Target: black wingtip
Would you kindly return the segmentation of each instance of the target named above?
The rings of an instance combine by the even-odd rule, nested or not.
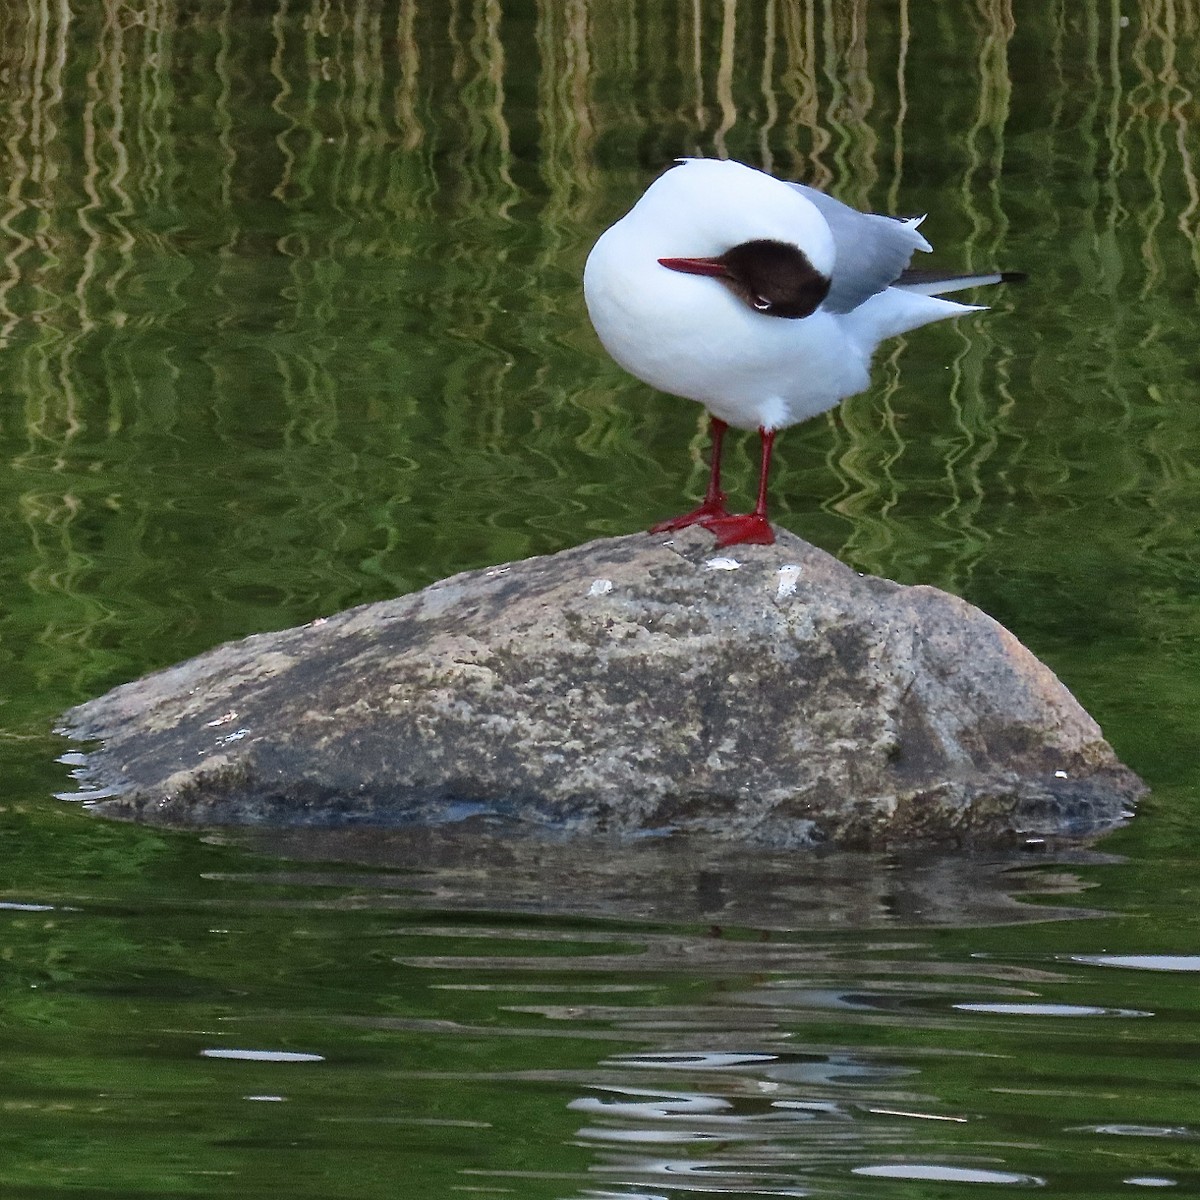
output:
[[[1000,273],[1000,282],[1005,283],[1021,283],[1026,282],[1028,278],[1028,273],[1021,271],[1005,271]]]

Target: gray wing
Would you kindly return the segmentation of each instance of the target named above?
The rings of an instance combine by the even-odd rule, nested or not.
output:
[[[931,247],[917,229],[922,218],[908,220],[863,213],[809,186],[793,182],[793,186],[817,208],[829,226],[835,243],[836,259],[829,293],[821,308],[837,313],[850,312],[872,296],[894,284],[906,269],[915,251],[930,251]]]

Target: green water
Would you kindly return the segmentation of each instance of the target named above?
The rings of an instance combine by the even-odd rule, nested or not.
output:
[[[16,1197],[533,1197],[548,1200],[676,1200],[693,1195],[959,1197],[1011,1186],[1094,1199],[1171,1181],[1174,1194],[1200,1194],[1199,793],[1200,777],[1200,349],[1200,5],[1191,0],[1133,4],[656,3],[346,0],[24,0],[0,6],[0,702],[0,1195]],[[780,439],[773,515],[860,570],[948,587],[1002,620],[1060,673],[1154,790],[1136,820],[1093,852],[1009,861],[719,855],[687,845],[513,846],[447,836],[182,834],[102,823],[55,795],[71,787],[52,722],[69,705],[222,641],[412,589],[448,573],[642,528],[703,490],[703,418],[695,406],[650,393],[606,360],[587,325],[578,280],[591,241],[676,154],[734,156],[886,212],[923,213],[939,266],[1024,268],[1031,282],[989,297],[993,310],[885,347],[870,391]],[[748,500],[758,451],[738,439],[728,480]]]

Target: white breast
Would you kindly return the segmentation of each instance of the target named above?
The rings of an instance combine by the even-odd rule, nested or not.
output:
[[[836,315],[821,311],[799,321],[758,314],[717,279],[681,274],[658,265],[664,250],[628,217],[607,230],[594,247],[585,267],[584,286],[590,317],[605,348],[622,367],[654,388],[699,402],[719,418],[739,428],[779,428],[811,417],[868,386],[869,350],[846,336]]]

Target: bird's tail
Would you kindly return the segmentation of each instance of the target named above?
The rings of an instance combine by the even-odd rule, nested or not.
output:
[[[938,296],[948,293],[975,287],[1003,283],[1012,283],[1024,281],[1027,276],[1022,272],[992,272],[972,274],[949,274],[932,270],[906,269],[890,286],[913,293],[928,296]]]

